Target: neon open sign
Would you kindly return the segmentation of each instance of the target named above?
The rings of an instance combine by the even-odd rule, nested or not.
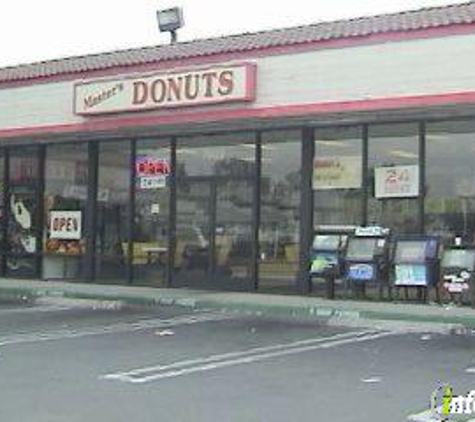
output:
[[[136,174],[138,177],[147,176],[168,176],[171,172],[171,168],[168,160],[154,157],[146,156],[138,156],[136,162]]]

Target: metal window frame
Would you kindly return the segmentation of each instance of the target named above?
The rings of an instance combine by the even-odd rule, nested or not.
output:
[[[262,155],[262,133],[258,130],[255,134],[255,168],[253,184],[252,214],[251,225],[252,234],[251,241],[251,259],[252,257],[251,266],[251,291],[259,291],[259,253],[260,255],[259,233],[261,217],[261,199]]]
[[[419,184],[418,207],[418,217],[419,233],[424,234],[426,229],[425,218],[425,207],[426,185],[426,124],[424,121],[420,121],[418,126],[419,144],[419,149],[418,153],[419,157]]]
[[[362,130],[362,165],[363,169],[361,218],[364,225],[368,222],[368,205],[370,192],[369,161],[369,127],[374,126],[393,125],[407,123],[418,125],[418,138],[420,189],[418,199],[418,222],[421,233],[425,231],[426,162],[426,137],[427,123],[474,120],[474,115],[446,117],[430,116],[423,118],[384,119],[334,123],[317,124],[310,126],[295,125],[260,129],[247,128],[234,130],[204,131],[181,134],[179,138],[223,134],[254,133],[256,151],[252,219],[253,246],[252,255],[252,290],[259,290],[259,229],[261,221],[260,205],[260,193],[262,174],[262,137],[264,133],[288,130],[301,130],[301,197],[299,210],[300,214],[299,269],[297,284],[304,293],[311,289],[307,275],[307,253],[311,242],[308,227],[313,228],[313,197],[311,185],[314,152],[313,131],[318,128],[360,126]],[[94,281],[95,277],[97,218],[97,204],[99,152],[99,140],[87,140],[88,158],[88,192],[86,204],[85,234],[86,240],[86,251],[85,280]],[[170,157],[172,172],[170,179],[168,231],[168,244],[169,248],[166,283],[169,288],[173,285],[173,274],[176,243],[176,161],[177,135],[162,134],[159,138],[169,138]],[[135,170],[131,170],[129,228],[129,260],[132,256],[135,212],[135,174]],[[9,197],[10,185],[10,155],[16,146],[4,146],[2,159],[4,164],[3,175],[5,183],[1,190],[5,199]],[[8,224],[10,217],[9,205],[5,203],[3,231],[5,245],[8,241]],[[0,252],[0,274],[5,275],[8,251],[4,249]],[[131,140],[123,140],[132,144],[131,162],[134,163],[137,142],[146,138],[138,137]],[[44,166],[44,154],[40,164],[41,173],[40,178],[44,189],[45,179]],[[129,284],[134,282],[133,267],[129,261]],[[124,139],[118,136],[102,140],[100,143]],[[73,142],[42,143],[44,145],[63,145]],[[43,208],[42,213],[43,229],[45,216]],[[27,143],[21,143],[17,147],[25,147]]]
[[[368,223],[368,215],[369,193],[370,186],[369,167],[368,169],[369,161],[369,124],[363,125],[361,129],[362,151],[362,182],[361,193],[362,197],[361,202],[361,221],[363,226],[366,226]]]
[[[86,248],[85,257],[85,271],[83,277],[85,282],[94,282],[96,278],[96,246],[97,224],[97,203],[98,183],[99,161],[99,146],[98,142],[92,141],[88,141],[88,181],[87,185],[88,189],[86,204],[85,227]]]
[[[177,206],[177,179],[176,175],[177,153],[177,137],[173,136],[169,140],[170,163],[171,169],[169,191],[169,205],[168,228],[168,252],[166,272],[166,278],[165,282],[167,287],[172,287],[174,279],[176,243],[176,224],[177,220],[176,216]]]
[[[132,285],[134,281],[133,251],[133,245],[135,237],[135,225],[136,191],[135,187],[136,173],[136,167],[135,165],[137,153],[137,139],[133,139],[129,141],[130,154],[129,159],[129,204],[127,224],[127,230],[129,237],[127,244],[127,256],[126,260],[127,284]]]
[[[300,194],[301,198],[300,205],[299,237],[300,237],[299,254],[299,267],[297,279],[297,287],[300,292],[306,294],[311,293],[311,282],[308,269],[308,254],[313,241],[314,223],[314,201],[312,185],[313,167],[313,163],[315,152],[315,129],[312,127],[304,127],[301,132],[301,165],[300,188]]]
[[[8,224],[10,216],[10,208],[7,199],[9,196],[10,185],[9,180],[9,149],[3,147],[2,152],[2,159],[4,167],[3,170],[3,184],[1,193],[4,201],[4,208],[3,212],[4,214],[3,223],[0,229],[2,232],[2,240],[3,238],[2,247],[0,253],[1,254],[0,261],[0,275],[5,277],[6,273],[6,268],[7,258],[6,258],[8,242]]]
[[[43,235],[45,223],[45,209],[44,205],[45,183],[46,150],[46,145],[40,145],[37,152],[38,168],[37,193],[36,197],[37,205],[37,213],[38,223],[36,227],[36,233],[35,233],[37,248],[35,258],[35,272],[38,277],[43,278],[43,258],[44,254],[43,241]]]

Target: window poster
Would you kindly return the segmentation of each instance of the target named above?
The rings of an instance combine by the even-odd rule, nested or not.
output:
[[[81,211],[50,211],[50,239],[69,240],[77,240],[81,239],[82,231],[82,215]]]
[[[314,161],[313,178],[313,189],[318,190],[349,189],[356,189],[361,187],[362,177],[362,164],[361,157],[357,156],[344,156],[338,157],[316,157]]]
[[[417,197],[419,194],[419,165],[401,165],[403,166],[380,167],[375,169],[375,197],[379,199],[390,198],[400,198]]]
[[[82,211],[78,210],[49,210],[48,231],[48,235],[45,244],[45,252],[55,254],[62,254],[75,255],[83,253],[84,245],[84,239],[82,239]]]

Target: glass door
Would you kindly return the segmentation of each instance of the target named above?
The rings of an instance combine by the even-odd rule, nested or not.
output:
[[[133,236],[130,253],[133,270],[134,284],[157,286],[163,287],[167,285],[169,256],[168,252],[169,240],[170,180],[171,170],[169,139],[164,139],[138,140],[135,161],[135,211]]]
[[[177,187],[177,213],[175,271],[174,283],[178,286],[239,290],[249,290],[251,286],[252,272],[252,180],[242,180],[216,176],[196,178],[188,178],[180,180]]]
[[[218,289],[243,290],[250,290],[252,286],[253,239],[252,230],[252,215],[253,183],[252,179],[240,178],[220,178],[214,184],[216,192],[214,231],[214,273],[211,279]]]
[[[206,180],[200,180],[196,178],[186,178],[180,180],[177,185],[176,199],[177,203],[176,225],[174,285],[178,286],[195,287],[202,287],[206,285],[212,272],[212,262],[210,252],[214,242],[212,234],[213,216],[215,209],[213,205],[211,184]]]

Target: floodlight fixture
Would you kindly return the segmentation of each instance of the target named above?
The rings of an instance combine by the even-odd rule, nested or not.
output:
[[[184,26],[183,14],[182,9],[178,7],[167,9],[157,11],[157,20],[159,28],[161,32],[170,32],[171,36],[171,44],[175,43],[177,40],[177,36],[176,31],[180,28]]]

